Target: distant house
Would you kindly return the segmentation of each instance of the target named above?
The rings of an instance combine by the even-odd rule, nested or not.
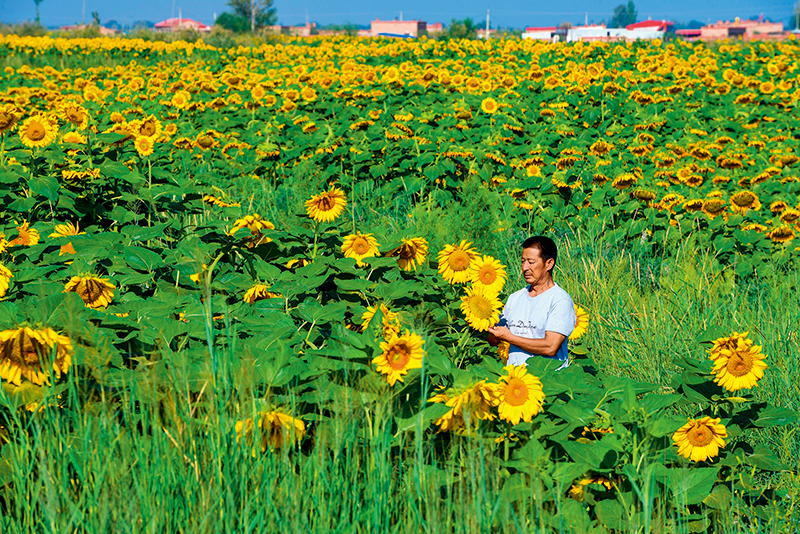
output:
[[[427,32],[427,24],[425,21],[413,20],[404,21],[395,19],[396,20],[382,21],[377,19],[371,22],[371,28],[370,33],[372,37],[383,35],[410,37],[418,37]]]
[[[317,22],[309,22],[302,25],[297,25],[293,26],[289,25],[272,25],[264,27],[264,30],[275,35],[287,35],[305,37],[309,37],[313,35],[336,35],[337,33],[329,30],[317,31]]]
[[[728,21],[720,21],[704,26],[698,30],[677,30],[675,34],[687,40],[718,40],[730,38],[740,38],[744,40],[762,39],[779,40],[789,35],[784,29],[783,24],[779,22],[772,22],[761,17],[755,20],[741,20],[737,18],[732,22]]]
[[[443,33],[445,31],[444,24],[440,22],[436,22],[438,23],[433,23],[427,24],[427,31],[428,35],[435,35]]]
[[[210,32],[212,27],[206,25],[201,22],[186,18],[175,18],[173,17],[157,23],[154,25],[156,32],[164,32],[171,33],[183,31]]]
[[[486,28],[478,28],[477,31],[477,38],[482,39],[486,39],[487,32]],[[489,28],[488,33],[489,38],[490,38],[497,35],[497,29],[493,29]]]
[[[66,31],[77,31],[86,30],[94,28],[97,28],[102,36],[107,37],[118,35],[121,32],[117,29],[111,28],[107,28],[103,26],[99,26],[83,24],[78,24],[74,25],[70,25],[64,26],[59,27],[59,30]]]
[[[663,38],[673,25],[671,21],[659,20],[661,21],[645,21],[629,25],[624,28],[608,28],[603,24],[589,24],[581,26],[565,27],[550,26],[546,27],[528,27],[522,35],[523,38],[556,42],[570,42],[581,41],[585,42],[598,41],[630,41]]]

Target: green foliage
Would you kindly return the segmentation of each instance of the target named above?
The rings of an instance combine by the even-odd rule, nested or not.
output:
[[[472,18],[467,17],[463,19],[452,19],[451,22],[443,33],[442,36],[450,39],[476,39],[478,27]]]
[[[635,8],[633,1],[629,0],[627,4],[621,4],[615,7],[614,9],[612,18],[609,24],[609,27],[616,28],[624,28],[628,25],[635,23],[637,20],[638,14]]]
[[[215,25],[219,26],[235,33],[243,33],[250,30],[250,20],[236,13],[223,12],[216,18]]]
[[[277,10],[272,6],[273,0],[227,0],[226,4],[233,10],[233,14],[236,18],[243,19],[247,22],[251,32],[255,32],[256,30],[276,23],[277,19]]]

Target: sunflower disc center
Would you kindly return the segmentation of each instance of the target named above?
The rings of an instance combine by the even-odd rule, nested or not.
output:
[[[524,404],[529,398],[528,386],[523,380],[517,377],[511,377],[508,381],[504,391],[504,398],[505,402],[513,406],[519,406]]]

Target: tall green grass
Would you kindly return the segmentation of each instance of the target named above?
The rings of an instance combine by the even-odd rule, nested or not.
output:
[[[256,451],[236,442],[235,421],[255,415],[253,397],[246,370],[226,367],[236,346],[220,343],[216,378],[209,362],[206,386],[198,396],[194,378],[183,373],[177,357],[166,388],[148,380],[148,373],[166,372],[146,366],[119,372],[114,390],[97,390],[91,377],[71,372],[60,400],[64,408],[50,407],[37,414],[17,410],[7,432],[0,473],[10,482],[0,490],[1,532],[52,532],[586,532],[589,525],[575,524],[569,511],[579,504],[567,497],[567,486],[549,491],[534,477],[524,486],[508,484],[497,444],[490,440],[454,436],[431,439],[429,428],[399,436],[391,429],[391,402],[371,403],[342,397],[331,417],[321,414],[309,427],[309,437],[301,450]],[[798,410],[798,319],[797,272],[783,273],[767,268],[759,279],[740,283],[709,255],[685,245],[657,261],[645,260],[576,234],[562,238],[556,278],[592,316],[588,336],[595,361],[609,370],[669,387],[676,354],[705,357],[695,339],[708,325],[719,324],[731,330],[749,330],[768,356],[769,369],[755,391],[758,398]],[[796,501],[800,484],[796,476],[800,463],[796,429],[780,428],[753,437],[771,447],[793,470],[761,481],[785,504]],[[747,509],[722,512],[704,526],[715,532],[790,532],[798,517],[791,515],[754,523]],[[621,518],[622,532],[643,532],[646,519],[653,532],[689,532],[688,524],[663,512],[655,495],[648,505],[632,505],[629,517]],[[550,515],[541,503],[550,499],[561,512]],[[509,249],[503,260],[514,270],[516,251]],[[520,285],[512,274],[510,288]]]

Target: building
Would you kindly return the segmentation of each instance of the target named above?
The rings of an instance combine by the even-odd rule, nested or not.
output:
[[[193,31],[205,33],[211,31],[211,27],[206,25],[201,22],[186,18],[181,17],[177,18],[172,17],[155,24],[155,31],[160,32],[169,32],[171,33],[183,31]]]
[[[477,38],[480,39],[486,39],[487,31],[485,27],[483,28],[478,28],[477,31]],[[497,29],[493,29],[489,28],[488,33],[489,38],[492,38],[497,36]]]
[[[371,22],[371,29],[370,33],[372,37],[381,36],[388,36],[419,37],[427,32],[427,22],[416,20],[407,20],[409,21],[398,20],[382,21],[377,19]]]
[[[699,29],[689,30],[677,30],[675,34],[687,40],[702,40],[706,41],[733,38],[739,38],[744,40],[763,39],[779,40],[784,38],[788,35],[784,30],[783,24],[779,22],[771,22],[760,17],[755,20],[747,20],[743,21],[737,18],[732,22],[728,21],[718,21],[713,24],[706,25]]]
[[[78,24],[74,25],[70,25],[58,27],[60,31],[75,31],[90,30],[94,28],[97,28],[101,36],[107,37],[111,37],[120,34],[120,30],[112,28],[108,28],[103,26],[92,25],[82,24]]]
[[[433,23],[427,24],[427,31],[428,35],[434,36],[443,33],[445,30],[444,24],[440,22],[436,22],[438,23]]]
[[[665,34],[669,32],[673,22],[661,20],[662,21],[645,21],[629,25],[624,28],[608,28],[603,24],[589,24],[581,26],[568,27],[557,27],[553,26],[543,27],[528,27],[522,35],[523,38],[556,42],[571,42],[582,41],[586,42],[597,41],[630,41],[663,38]]]

